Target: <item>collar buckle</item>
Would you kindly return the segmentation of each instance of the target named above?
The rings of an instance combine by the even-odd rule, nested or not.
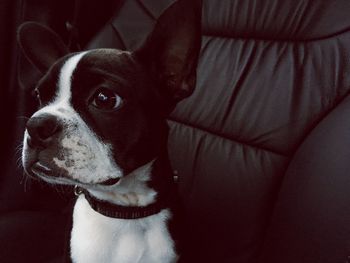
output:
[[[83,193],[83,189],[77,185],[75,185],[74,188],[74,192],[75,196],[78,196],[82,194]]]

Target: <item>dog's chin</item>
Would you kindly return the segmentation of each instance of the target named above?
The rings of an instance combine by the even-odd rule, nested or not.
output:
[[[107,188],[116,185],[120,180],[120,178],[111,178],[101,182],[97,182],[91,183],[83,182],[79,180],[71,178],[62,171],[58,170],[59,169],[54,169],[49,166],[37,161],[32,164],[29,168],[25,169],[27,174],[32,177],[40,179],[50,184],[54,184],[67,185],[75,186],[76,185],[85,188],[95,188],[93,189],[100,188]]]
[[[74,185],[78,184],[82,184],[82,183],[72,179],[64,175],[63,175],[62,171],[58,171],[57,169],[53,169],[49,166],[42,163],[43,162],[36,161],[31,165],[27,168],[25,170],[28,175],[32,177],[40,179],[50,184]]]

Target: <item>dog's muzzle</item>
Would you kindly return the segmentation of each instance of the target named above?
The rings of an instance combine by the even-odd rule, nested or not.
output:
[[[80,123],[73,118],[68,121],[50,113],[36,113],[28,121],[26,125],[26,132],[23,151],[23,165],[26,173],[35,177],[39,177],[49,182],[58,183],[87,185],[92,184],[96,184],[107,187],[117,184],[120,179],[121,172],[111,165],[106,147],[101,143],[90,133],[88,129],[84,130],[84,123]]]

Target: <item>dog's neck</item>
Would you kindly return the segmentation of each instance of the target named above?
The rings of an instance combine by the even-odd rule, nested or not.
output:
[[[103,189],[97,188],[88,188],[87,191],[93,196],[101,200],[109,202],[109,203],[124,206],[145,206],[150,204],[154,202],[156,194],[156,192],[152,189],[147,186],[147,182],[151,180],[152,168],[154,161],[151,161],[128,174],[122,177],[119,182],[115,185],[107,187]]]
[[[138,168],[129,174],[125,176],[115,185],[110,187],[106,190],[96,189],[91,189],[83,190],[82,192],[92,208],[99,213],[109,217],[129,219],[134,219],[149,216],[158,213],[163,209],[169,206],[175,189],[173,178],[168,159],[163,157],[164,158],[158,158]]]

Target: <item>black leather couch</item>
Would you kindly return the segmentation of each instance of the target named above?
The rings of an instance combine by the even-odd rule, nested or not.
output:
[[[187,262],[274,263],[350,263],[350,26],[350,0],[316,1],[293,0],[203,0],[203,38],[196,90],[190,98],[180,103],[169,119],[170,128],[169,151],[173,166],[179,177],[179,188],[187,210],[190,229],[188,236],[191,246],[192,255]],[[48,262],[62,253],[62,242],[69,231],[69,192],[58,197],[43,187],[30,184],[31,207],[24,206],[0,216],[0,256],[6,258],[5,262],[25,262],[12,260],[21,253],[28,253],[34,259],[43,247],[49,251],[43,262]],[[117,2],[114,13],[108,21],[102,19],[93,35],[86,33],[83,45],[88,48],[111,47],[134,49],[142,42],[161,12],[173,0],[126,0]],[[17,188],[16,198],[24,196],[18,193],[23,186],[14,185],[13,179],[7,186]],[[77,29],[88,27],[88,19],[83,19]],[[64,212],[60,213],[50,205],[51,199]],[[1,196],[6,202],[11,194],[5,191]]]

